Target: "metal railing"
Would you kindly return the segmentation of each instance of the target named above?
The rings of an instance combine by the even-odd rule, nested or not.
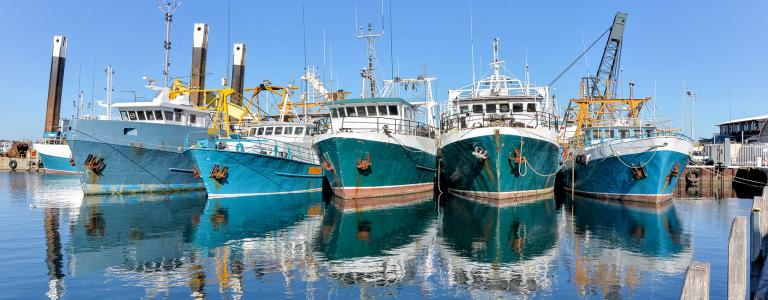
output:
[[[319,164],[317,156],[311,148],[268,138],[259,137],[257,138],[233,139],[222,139],[217,140],[226,144],[216,143],[216,149],[222,149],[233,150],[239,152],[257,153],[263,155],[279,157],[313,164]],[[234,144],[234,149],[229,148]]]
[[[727,163],[722,160],[729,159],[730,165],[735,166],[764,167],[768,166],[768,144],[764,143],[758,144],[712,144],[703,146],[703,153],[711,158],[716,162]],[[728,151],[730,155],[725,155],[726,151]]]
[[[623,137],[619,136],[601,136],[597,138],[586,138],[584,134],[567,139],[566,144],[595,146],[606,145],[610,143],[613,143],[625,141],[646,139],[656,137],[674,137],[686,140],[690,142],[694,142],[691,138],[682,134],[673,132],[655,131],[648,132],[646,129],[641,131],[635,131],[633,135]]]
[[[444,132],[456,129],[465,129],[491,127],[537,128],[543,127],[556,130],[559,128],[558,119],[556,115],[544,112],[539,111],[535,112],[503,113],[471,113],[467,112],[448,114],[442,115],[440,130]]]
[[[67,141],[65,137],[63,136],[59,136],[61,137],[45,137],[41,139],[40,139],[38,143],[42,144],[53,145],[67,145]]]
[[[341,132],[359,132],[382,133],[419,136],[433,138],[435,137],[435,128],[417,121],[382,117],[340,117],[333,120],[328,126],[320,128],[320,133],[326,133],[328,129]],[[339,128],[334,128],[333,124],[338,124],[338,119],[341,119]]]

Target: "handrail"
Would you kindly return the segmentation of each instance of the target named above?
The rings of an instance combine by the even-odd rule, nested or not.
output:
[[[225,142],[224,148],[220,148],[218,142],[216,147],[221,150],[230,150],[228,143],[236,143],[234,151],[246,152],[278,157],[314,164],[320,164],[315,153],[311,148],[273,139],[261,137],[250,137],[248,138],[234,139],[230,138],[226,139],[218,139],[215,141]],[[239,145],[242,145],[242,148],[238,149]]]
[[[584,145],[591,146],[601,146],[617,142],[641,140],[656,137],[675,137],[683,139],[693,143],[693,141],[691,138],[683,134],[671,132],[655,131],[649,135],[646,131],[641,131],[641,135],[636,135],[624,137],[602,137],[598,138],[599,142],[594,139],[586,139],[584,134],[577,136],[571,137],[567,139],[566,144]],[[588,140],[591,142],[588,144],[584,143]]]
[[[335,119],[341,119],[340,128],[333,128],[334,121],[330,122],[330,126],[323,128],[322,125],[319,129],[319,133],[326,133],[328,129],[340,132],[364,132],[393,134],[406,135],[410,135],[433,138],[435,137],[435,128],[423,123],[417,121],[394,118],[382,117],[340,117]]]
[[[465,129],[491,127],[511,127],[534,128],[545,127],[549,129],[559,129],[558,118],[556,115],[546,112],[539,111],[535,112],[503,113],[477,113],[465,112],[449,114],[444,114],[441,119],[441,124],[440,128],[441,132],[445,132],[456,129]]]

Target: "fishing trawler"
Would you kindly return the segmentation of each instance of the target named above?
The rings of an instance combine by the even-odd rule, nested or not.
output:
[[[582,78],[578,99],[572,99],[566,113],[566,124],[574,130],[564,130],[568,163],[564,172],[564,184],[566,189],[588,197],[645,202],[657,204],[671,199],[675,187],[689,160],[689,154],[693,147],[693,141],[688,137],[670,130],[659,129],[654,118],[641,118],[641,110],[651,98],[633,98],[634,83],[629,82],[629,98],[617,97],[619,59],[627,15],[619,12],[615,17],[599,68],[595,76]]]
[[[68,141],[76,163],[81,172],[83,190],[85,194],[101,194],[155,192],[169,192],[189,190],[203,190],[204,184],[196,174],[194,161],[183,153],[190,142],[207,137],[209,124],[208,111],[190,105],[188,94],[180,93],[169,88],[156,86],[152,79],[146,87],[157,92],[156,97],[151,101],[118,103],[111,105],[119,111],[120,119],[81,119],[73,120],[69,128]]]
[[[78,174],[78,170],[74,163],[65,135],[57,132],[47,132],[33,147],[41,160],[46,173],[67,174]]]
[[[525,81],[503,74],[504,64],[499,58],[499,39],[493,39],[493,61],[491,65],[490,75],[466,87],[449,91],[449,106],[441,120],[441,153],[440,166],[446,185],[451,192],[479,198],[502,199],[522,199],[551,193],[555,182],[555,176],[560,168],[559,160],[558,129],[554,98],[550,96],[548,87],[531,86],[527,76]]]
[[[259,107],[252,109],[257,113],[251,113],[248,108],[252,106],[251,100],[243,108],[247,116],[240,118],[241,122],[234,126],[241,129],[237,132],[226,132],[218,138],[200,141],[189,149],[189,153],[194,159],[199,170],[204,173],[203,179],[209,197],[233,197],[318,191],[322,188],[322,172],[315,154],[311,149],[313,135],[317,130],[317,126],[312,124],[309,116],[300,116],[291,109],[295,106],[288,97],[294,86],[285,87],[263,84],[253,90],[255,95],[262,91],[271,92],[279,96],[281,102],[274,105],[281,108],[279,114],[274,116],[263,116],[258,112],[265,111]],[[231,127],[226,124],[223,128]]]
[[[659,128],[653,122],[639,119],[640,108],[651,98],[633,99],[573,99],[575,114],[582,117],[577,120],[577,130],[574,137],[569,140],[565,147],[571,161],[567,163],[564,172],[564,187],[578,194],[595,198],[660,203],[672,198],[674,189],[689,160],[689,154],[693,147],[692,140],[684,135]],[[621,111],[626,111],[628,115],[620,115]]]
[[[431,98],[431,78],[421,76],[415,79],[394,78],[386,81],[381,93],[377,94],[374,75],[373,40],[378,34],[373,33],[369,24],[368,34],[359,36],[368,40],[368,49],[369,59],[368,66],[362,70],[363,84],[360,98],[338,100],[328,104],[331,114],[329,127],[320,128],[321,133],[315,136],[314,147],[324,171],[325,177],[336,195],[343,198],[363,198],[421,192],[432,190],[435,176],[435,157],[436,151],[435,134],[432,126],[417,121],[418,114],[423,114],[428,122],[432,122],[434,103]],[[423,84],[426,98],[422,103],[412,103],[393,95],[396,86],[414,86]]]

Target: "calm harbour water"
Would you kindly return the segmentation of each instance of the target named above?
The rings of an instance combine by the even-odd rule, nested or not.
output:
[[[207,199],[201,194],[83,197],[77,177],[45,174],[0,173],[0,271],[0,298],[15,299],[65,298],[70,299],[205,298],[248,299],[292,298],[313,299],[382,298],[547,298],[678,299],[686,267],[694,260],[710,262],[712,299],[726,297],[727,238],[733,216],[749,214],[751,199],[676,199],[670,207],[659,210],[635,208],[580,198],[562,203],[552,198],[498,209],[457,197],[439,198],[445,205],[439,209],[431,197],[397,198],[397,208],[366,210],[371,203],[322,199],[321,193],[233,199]]]

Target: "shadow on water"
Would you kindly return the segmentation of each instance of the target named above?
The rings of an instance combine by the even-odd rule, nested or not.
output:
[[[683,274],[693,259],[690,236],[684,231],[676,209],[673,203],[657,207],[650,207],[646,205],[636,205],[629,202],[607,201],[577,196],[571,200],[569,196],[564,207],[573,218],[571,229],[574,241],[571,249],[563,249],[576,259],[570,272],[579,295],[601,295],[607,298],[616,298],[633,297],[633,294],[648,292],[637,287],[646,285],[658,285],[657,276]],[[675,284],[675,290],[680,288]],[[652,278],[643,278],[644,275]]]
[[[180,267],[195,228],[199,222],[206,200],[204,193],[179,193],[168,195],[95,196],[87,196],[83,198],[79,216],[73,227],[70,251],[74,263],[71,269],[73,275],[95,272],[114,267],[127,271],[144,272],[165,271]]]
[[[451,195],[445,199],[441,235],[446,248],[442,257],[450,267],[448,273],[449,283],[474,289],[508,292],[515,295],[528,294],[548,287],[551,282],[548,275],[556,259],[556,246],[559,240],[556,212],[556,204],[554,198],[502,206],[489,205],[474,199]]]
[[[322,194],[319,192],[309,193],[270,195],[251,197],[225,198],[219,199],[209,199],[205,207],[204,214],[200,221],[195,237],[194,245],[203,249],[211,249],[234,242],[246,239],[263,238],[270,234],[293,225],[309,216],[318,216],[322,213],[321,208]]]
[[[414,274],[414,266],[424,262],[415,261],[416,252],[428,243],[424,241],[425,236],[434,236],[434,223],[436,214],[432,192],[407,196],[387,197],[347,200],[335,198],[328,207],[323,217],[321,230],[317,234],[315,248],[329,263],[329,277],[340,281],[344,284],[383,285],[390,283],[406,281]]]
[[[281,298],[300,297],[357,298],[445,296],[484,298],[665,298],[678,295],[684,274],[693,257],[691,230],[692,216],[677,208],[693,202],[675,201],[663,207],[642,207],[581,197],[537,200],[498,207],[467,198],[443,194],[435,204],[432,194],[349,200],[325,197],[320,193],[217,199],[208,199],[201,193],[89,197],[81,196],[76,178],[64,176],[19,176],[0,180],[16,182],[11,187],[31,205],[7,205],[8,214],[29,211],[41,216],[30,230],[44,229],[45,251],[30,251],[40,272],[29,276],[48,285],[26,284],[25,289],[46,288],[48,298],[103,298],[118,295],[127,298],[153,297],[234,298]],[[705,233],[716,237],[698,238],[697,255],[722,260],[718,232],[711,230]],[[696,202],[700,214],[728,219],[733,212]],[[29,230],[17,227],[16,237]]]

